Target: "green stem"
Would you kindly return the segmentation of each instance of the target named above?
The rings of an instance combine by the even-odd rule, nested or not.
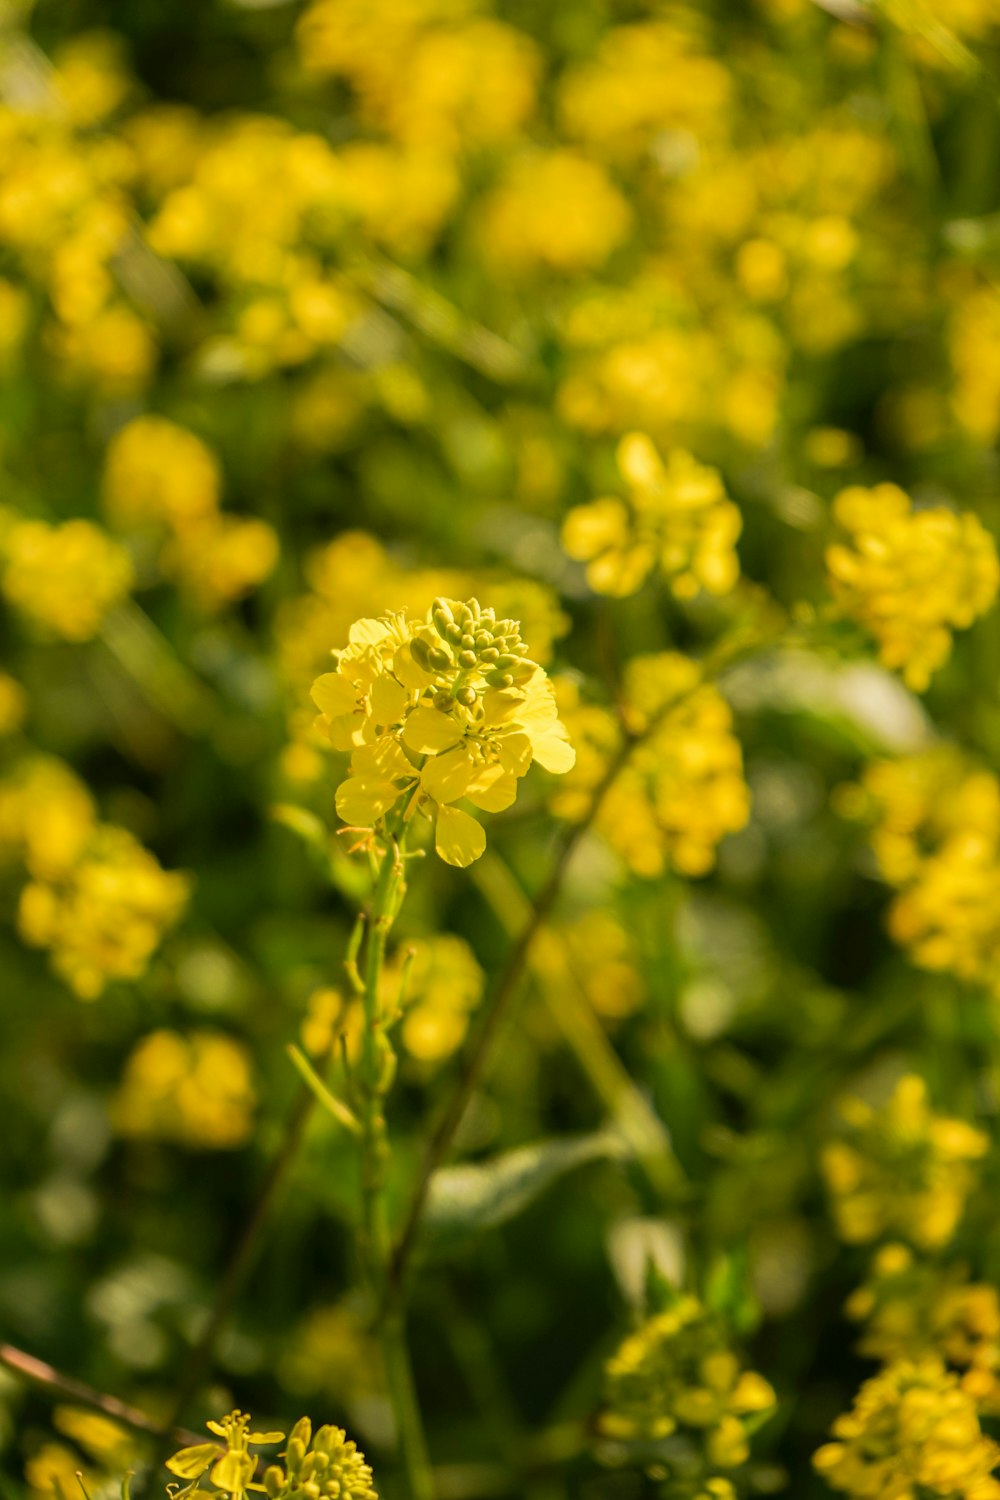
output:
[[[361,1090],[362,1184],[365,1259],[377,1306],[384,1304],[391,1259],[391,1245],[385,1187],[389,1150],[383,1101],[391,1079],[392,1059],[384,1032],[384,1010],[380,994],[387,939],[405,893],[403,854],[405,827],[397,842],[393,840],[382,859],[368,923],[362,994],[364,1025],[360,1071]],[[409,1500],[433,1500],[434,1488],[407,1344],[402,1310],[395,1304],[380,1322],[379,1333]]]

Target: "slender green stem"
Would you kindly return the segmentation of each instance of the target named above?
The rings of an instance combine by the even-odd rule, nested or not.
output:
[[[384,1303],[391,1258],[391,1240],[388,1223],[385,1184],[389,1151],[383,1101],[391,1080],[393,1060],[385,1033],[384,1005],[380,994],[387,939],[405,893],[403,850],[404,830],[398,843],[392,842],[383,857],[376,884],[367,936],[363,976],[364,1028],[360,1068],[362,1151],[362,1183],[365,1259],[376,1303]],[[409,1500],[433,1500],[434,1488],[400,1307],[394,1306],[380,1323],[379,1333]]]

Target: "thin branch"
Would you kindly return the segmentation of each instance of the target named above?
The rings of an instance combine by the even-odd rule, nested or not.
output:
[[[100,1412],[107,1417],[133,1429],[161,1439],[169,1439],[180,1447],[200,1443],[203,1439],[198,1435],[171,1423],[161,1424],[142,1411],[61,1372],[35,1356],[3,1342],[0,1346],[0,1364],[22,1378],[46,1389],[58,1396]]]
[[[547,879],[534,899],[531,912],[488,993],[479,1027],[466,1055],[458,1084],[425,1152],[420,1174],[389,1268],[388,1291],[398,1297],[433,1174],[444,1161],[490,1055],[492,1045],[518,989],[534,939],[552,911],[573,854],[640,737],[627,735],[593,794],[586,816],[564,832]]]

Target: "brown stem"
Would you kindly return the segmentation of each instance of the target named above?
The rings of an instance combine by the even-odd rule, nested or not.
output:
[[[202,1442],[204,1438],[181,1427],[157,1422],[142,1411],[57,1370],[45,1362],[26,1352],[6,1343],[0,1343],[0,1363],[17,1375],[62,1397],[100,1412],[110,1418],[136,1430],[164,1439],[168,1438],[178,1446],[186,1446]]]

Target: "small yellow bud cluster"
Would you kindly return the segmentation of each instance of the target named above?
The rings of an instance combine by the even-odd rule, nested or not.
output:
[[[40,520],[17,519],[4,529],[0,542],[0,588],[8,601],[22,614],[52,634],[74,642],[88,641],[97,635],[108,612],[128,594],[134,581],[130,557],[123,547],[91,522],[77,518],[53,527]]]
[[[865,1327],[858,1352],[884,1362],[902,1359],[916,1360],[936,1355],[959,1374],[961,1388],[973,1399],[981,1415],[1000,1416],[1000,1294],[989,1283],[969,1283],[963,1266],[944,1269],[934,1264],[919,1262],[907,1247],[894,1243],[884,1246],[874,1258],[868,1280],[851,1295],[846,1306],[847,1315]]]
[[[629,504],[615,497],[602,498],[570,510],[561,532],[564,548],[571,557],[587,564],[587,580],[596,592],[621,597],[635,593],[653,572],[660,571],[677,599],[691,599],[701,590],[720,596],[732,590],[740,574],[735,545],[743,525],[738,507],[727,497],[718,471],[702,465],[682,449],[671,452],[665,466],[650,439],[640,432],[624,436],[617,449],[618,466],[629,492]]]
[[[273,1500],[379,1500],[372,1483],[372,1471],[354,1442],[347,1439],[345,1431],[334,1426],[323,1426],[313,1435],[311,1422],[305,1416],[297,1422],[288,1439],[284,1466],[272,1464],[265,1467],[262,1486],[253,1482],[258,1460],[250,1451],[251,1447],[270,1446],[284,1440],[281,1432],[252,1432],[249,1416],[235,1410],[219,1422],[210,1421],[206,1424],[223,1442],[208,1442],[184,1448],[167,1460],[167,1468],[190,1483],[173,1498],[210,1496],[215,1492],[205,1489],[206,1478],[218,1489],[240,1500],[249,1488],[262,1489]]]
[[[713,866],[716,847],[725,835],[742,829],[749,815],[749,793],[743,776],[741,747],[733,731],[730,707],[715,687],[703,680],[696,662],[672,652],[632,659],[626,669],[624,685],[625,711],[631,728],[640,738],[603,800],[595,821],[599,831],[639,876],[658,877],[668,865],[687,876],[705,875]],[[589,802],[586,793],[600,781],[607,763],[621,748],[621,729],[612,713],[587,705],[567,710],[571,728],[581,747],[579,769],[553,799],[553,811],[570,818],[585,815]]]
[[[870,839],[882,875],[897,892],[889,911],[888,925],[891,935],[923,969],[945,971],[1000,995],[1000,782],[992,772],[976,766],[948,747],[892,762],[878,762],[868,767],[861,782],[875,823]]]
[[[1000,572],[995,543],[974,514],[937,507],[915,511],[906,492],[890,483],[867,489],[856,485],[841,492],[833,503],[834,520],[850,537],[850,543],[829,546],[826,557],[830,588],[841,613],[862,625],[876,640],[883,665],[901,672],[908,687],[921,692],[951,652],[952,630],[968,627],[993,604],[1000,581]]]
[[[153,530],[160,542],[159,567],[205,611],[221,608],[253,590],[270,574],[278,557],[278,539],[272,527],[257,518],[246,519],[221,512],[219,505],[221,481],[217,458],[193,433],[159,416],[142,416],[126,424],[113,438],[106,456],[103,486],[104,508],[112,523],[131,533]]]
[[[311,694],[322,715],[320,723],[334,747],[351,753],[350,774],[337,791],[337,812],[351,826],[374,827],[405,797],[404,824],[418,812],[434,821],[436,852],[448,863],[465,867],[485,849],[485,832],[475,819],[454,804],[464,799],[483,811],[502,811],[516,800],[517,784],[534,760],[556,774],[570,769],[575,755],[559,718],[551,687],[543,669],[529,659],[515,623],[497,619],[474,600],[464,603],[439,597],[425,622],[411,622],[403,615],[358,621],[351,629],[348,648],[336,653],[337,669],[316,679]]]
[[[244,1044],[217,1031],[196,1030],[184,1035],[162,1028],[141,1039],[127,1059],[122,1081],[111,1107],[112,1120],[119,1132],[126,1136],[172,1141],[194,1150],[235,1148],[243,1144],[252,1132],[255,1103],[250,1057]]]
[[[835,1441],[822,1446],[813,1457],[814,1466],[832,1488],[862,1499],[918,1500],[926,1494],[945,1500],[1000,1500],[1000,1483],[991,1475],[1000,1458],[1000,1446],[982,1433],[974,1402],[940,1361],[932,1358],[915,1363],[900,1360],[863,1384],[851,1412],[837,1417],[832,1430]]]
[[[22,861],[30,878],[20,894],[18,929],[27,943],[50,950],[53,967],[81,999],[96,999],[110,979],[138,979],[167,928],[180,916],[190,891],[186,877],[163,870],[156,859],[125,829],[97,821],[95,807],[85,787],[62,762],[37,757],[21,763],[0,785],[0,850]]]
[[[605,1436],[626,1441],[659,1441],[680,1430],[699,1443],[708,1470],[732,1469],[745,1462],[749,1454],[747,1418],[771,1411],[777,1398],[765,1378],[745,1368],[729,1346],[724,1327],[695,1297],[685,1294],[626,1338],[606,1365],[606,1408],[599,1423]]]
[[[850,1133],[848,1138],[828,1142],[821,1159],[838,1233],[847,1243],[866,1243],[893,1233],[924,1249],[940,1248],[950,1240],[978,1177],[970,1164],[986,1155],[988,1136],[961,1120],[934,1115],[927,1102],[926,1087],[917,1075],[902,1077],[889,1101],[878,1110],[856,1097],[842,1100],[841,1111]]]

